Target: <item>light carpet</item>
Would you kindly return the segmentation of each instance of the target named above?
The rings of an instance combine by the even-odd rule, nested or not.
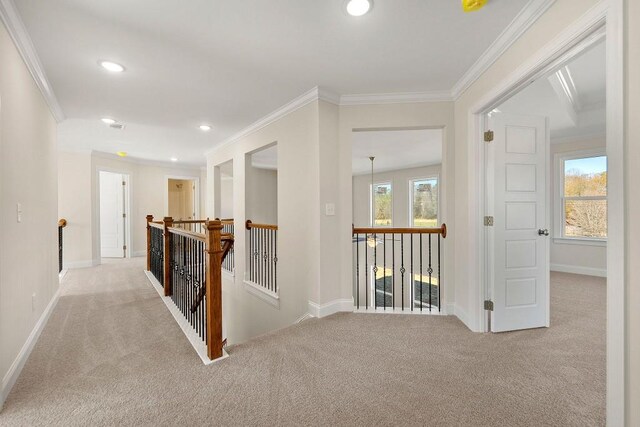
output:
[[[339,314],[321,320],[313,319],[229,348],[230,358],[214,365],[204,366],[143,274],[143,260],[137,259],[68,272],[58,304],[0,415],[0,425],[315,425],[592,426],[605,425],[605,279],[559,273],[552,273],[552,328],[497,334],[473,334],[456,317],[399,315]]]

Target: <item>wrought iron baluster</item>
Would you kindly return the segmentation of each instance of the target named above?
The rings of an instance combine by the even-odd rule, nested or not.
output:
[[[431,313],[432,309],[432,275],[433,271],[432,266],[432,257],[431,234],[429,234],[428,237],[428,271],[427,269],[429,276],[429,310]]]

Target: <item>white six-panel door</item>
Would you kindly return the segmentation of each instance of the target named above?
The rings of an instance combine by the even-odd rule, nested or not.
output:
[[[494,141],[490,143],[488,150],[487,190],[489,215],[493,215],[493,226],[487,227],[489,236],[489,280],[492,285],[492,297],[494,308],[492,315],[492,331],[497,332],[549,326],[549,299],[550,263],[548,187],[549,140],[546,117],[520,116],[498,113],[490,117],[490,127],[494,132]]]
[[[125,220],[124,216],[125,210],[125,190],[123,184],[123,175],[115,173],[105,172],[100,172],[99,182],[100,186],[100,220],[101,256],[107,258],[123,258],[125,255]]]

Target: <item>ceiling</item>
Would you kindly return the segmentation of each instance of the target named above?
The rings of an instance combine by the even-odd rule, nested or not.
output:
[[[425,129],[423,130],[404,130],[360,131],[352,133],[352,172],[354,176],[371,173],[371,165],[370,156],[374,156],[374,171],[379,172],[442,164],[443,129]]]
[[[128,151],[130,156],[162,161],[177,157],[180,163],[202,165],[205,151],[313,87],[319,86],[337,94],[356,94],[449,91],[527,4],[529,0],[492,0],[479,12],[463,13],[458,0],[376,0],[371,13],[359,18],[350,17],[343,10],[344,0],[185,0],[58,0],[54,1],[14,0],[48,78],[67,119],[60,126],[59,147],[74,150]],[[127,68],[123,74],[109,74],[96,64],[103,58],[123,64]],[[127,125],[122,132],[108,128],[98,120],[104,116],[112,117]],[[205,133],[196,128],[202,123],[212,124],[213,130]]]
[[[602,40],[558,70],[545,77],[541,78],[500,106],[498,110],[504,113],[545,116],[549,118],[551,138],[552,142],[560,142],[581,137],[599,136],[605,134],[606,128],[606,69],[605,42]],[[573,99],[569,97],[559,83],[557,71],[560,71],[568,86]]]

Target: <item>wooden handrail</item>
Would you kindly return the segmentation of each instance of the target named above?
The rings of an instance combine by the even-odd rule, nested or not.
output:
[[[149,223],[149,226],[152,227],[160,229],[163,229],[164,227],[163,223],[162,222],[158,222],[154,221]]]
[[[67,220],[63,218],[58,221],[58,227],[59,227],[63,228],[67,226]]]
[[[441,227],[431,228],[404,228],[382,227],[353,227],[352,233],[355,234],[440,234],[445,239],[447,235],[447,225],[443,223]]]
[[[169,227],[168,229],[170,233],[180,235],[202,241],[204,242],[206,237],[205,234],[201,233],[192,232],[181,228],[173,227]]]
[[[176,224],[203,224],[207,222],[209,220],[207,219],[203,220],[174,220],[173,223]]]
[[[249,230],[253,228],[257,229],[278,230],[278,225],[262,224],[253,223],[249,220],[247,220],[245,225],[247,230]]]

